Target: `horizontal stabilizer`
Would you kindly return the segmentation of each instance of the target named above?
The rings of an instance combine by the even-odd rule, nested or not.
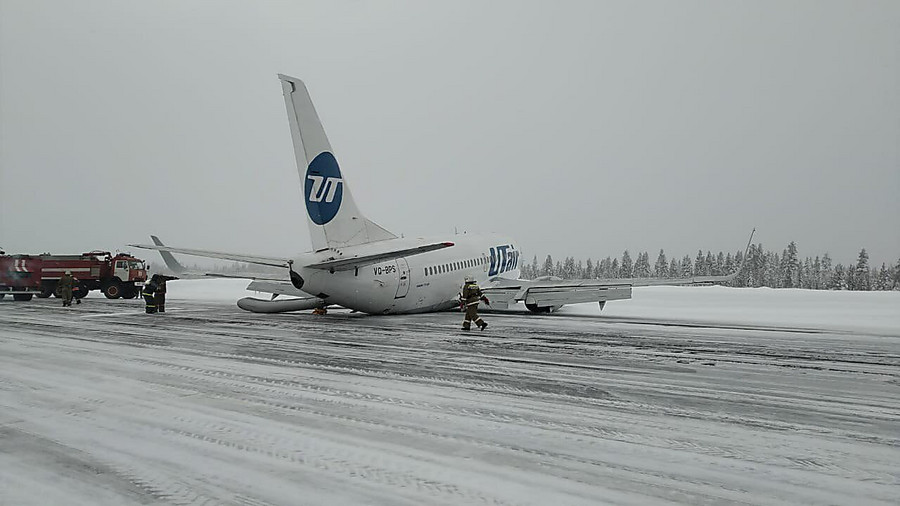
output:
[[[129,244],[129,246],[142,249],[154,250],[162,252],[168,252],[208,258],[214,258],[269,266],[289,268],[290,264],[289,259],[283,258],[257,256],[205,250],[178,248],[163,246],[140,244]]]
[[[330,259],[323,262],[315,263],[304,267],[310,268],[336,271],[349,270],[387,260],[410,256],[446,248],[455,245],[451,242],[441,242],[408,248],[346,258],[340,258]]]

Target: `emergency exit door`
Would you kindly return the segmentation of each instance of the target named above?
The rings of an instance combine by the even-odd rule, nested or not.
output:
[[[405,297],[408,293],[410,280],[410,275],[408,263],[405,258],[401,258],[397,259],[398,283],[398,288],[394,299]]]

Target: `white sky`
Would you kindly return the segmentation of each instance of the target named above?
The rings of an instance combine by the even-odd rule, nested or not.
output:
[[[874,263],[897,261],[900,247],[900,2],[293,2],[129,2],[0,0],[0,246],[10,252],[73,252],[147,241],[153,232],[172,245],[284,256],[310,248],[278,72],[305,79],[355,198],[366,216],[399,235],[431,235],[459,230],[507,232],[517,239],[527,255],[603,257],[665,248],[669,256],[742,248],[752,226],[765,247],[780,250],[795,239],[803,256],[830,252],[836,262],[854,262],[860,246],[867,248]]]

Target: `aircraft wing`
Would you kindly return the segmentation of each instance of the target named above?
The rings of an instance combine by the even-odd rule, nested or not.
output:
[[[527,306],[542,309],[558,308],[563,305],[590,302],[601,302],[631,298],[631,285],[626,282],[609,283],[602,280],[509,280],[497,278],[489,285],[482,287],[482,291],[491,301],[491,307],[500,307],[519,302],[524,302]]]
[[[387,260],[419,254],[437,250],[453,246],[453,242],[440,242],[401,249],[393,250],[358,256],[354,256],[346,258],[332,258],[325,261],[304,266],[308,268],[320,269],[332,271],[336,271],[349,270]]]
[[[508,280],[497,277],[481,290],[491,299],[491,305],[499,308],[523,301],[530,310],[541,311],[554,310],[566,304],[593,302],[603,303],[613,300],[630,299],[633,286],[682,286],[687,285],[702,286],[727,282],[735,278],[737,273],[725,276],[706,276],[676,279],[656,278],[583,279],[579,280],[546,279],[542,280]]]
[[[129,246],[142,249],[154,250],[162,252],[178,253],[187,255],[221,259],[263,265],[288,268],[290,267],[290,260],[286,258],[269,257],[222,252],[206,250],[179,248],[164,246],[140,244],[129,244]]]

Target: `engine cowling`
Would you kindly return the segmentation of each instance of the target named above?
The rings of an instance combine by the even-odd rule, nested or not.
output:
[[[544,306],[540,306],[535,303],[526,303],[525,305],[528,310],[534,313],[543,314],[554,312],[561,308],[563,305]]]
[[[296,299],[267,300],[250,297],[238,299],[237,303],[238,307],[247,311],[258,313],[276,313],[307,310],[323,307],[326,305],[324,300],[316,298]]]

